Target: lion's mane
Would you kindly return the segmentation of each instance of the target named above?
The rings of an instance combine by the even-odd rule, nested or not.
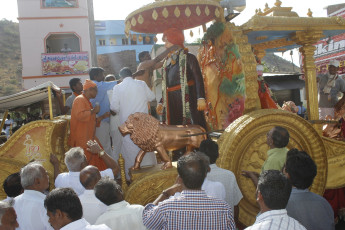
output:
[[[126,122],[125,122],[127,127],[128,123],[133,125],[133,131],[130,137],[134,144],[135,144],[141,149],[146,152],[150,152],[155,150],[155,147],[157,135],[159,128],[159,121],[152,116],[148,114],[142,113],[136,112],[138,113],[131,114],[128,118]]]

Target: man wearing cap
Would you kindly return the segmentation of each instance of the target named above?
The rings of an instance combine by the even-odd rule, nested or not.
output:
[[[338,93],[342,92],[343,94],[345,91],[345,82],[342,78],[338,76],[337,72],[339,69],[339,61],[335,60],[331,60],[329,64],[328,69],[329,72],[326,74],[321,74],[317,76],[319,95],[319,115],[320,119],[325,119],[328,114],[334,118],[334,110],[339,110],[345,102],[345,97],[343,96],[338,102]]]
[[[83,86],[83,93],[75,98],[72,109],[71,113],[70,128],[70,132],[69,143],[71,147],[79,147],[83,148],[87,159],[88,163],[97,167],[101,171],[107,169],[106,165],[100,156],[93,154],[88,151],[88,147],[87,142],[90,140],[95,140],[99,143],[98,139],[95,135],[96,123],[96,115],[100,110],[100,105],[93,107],[89,99],[95,98],[97,94],[97,84],[87,78]],[[108,112],[97,119],[100,120],[109,117],[110,113]]]
[[[169,48],[174,45],[178,45],[180,49],[169,54],[163,65],[164,72],[163,70],[162,90],[163,94],[162,99],[162,103],[157,108],[157,114],[163,114],[163,119],[165,119],[167,124],[171,125],[192,124],[200,125],[206,129],[206,124],[203,110],[206,108],[205,93],[203,79],[198,62],[195,56],[184,49],[184,36],[182,31],[175,28],[170,28],[163,33],[163,41],[165,41],[165,47]]]
[[[152,92],[144,81],[138,80],[133,79],[131,70],[127,67],[120,70],[120,77],[124,79],[121,83],[114,86],[113,90],[113,94],[111,102],[110,109],[120,115],[119,116],[120,124],[122,124],[128,119],[129,115],[139,112],[144,113],[148,113],[148,102],[155,100],[155,94]],[[133,166],[135,162],[135,159],[140,149],[140,148],[133,143],[128,134],[122,140],[121,152],[123,155],[125,162],[125,170],[127,179],[129,179],[128,169]],[[146,153],[141,164],[141,166],[157,164],[156,159],[154,153],[150,152],[151,153]]]

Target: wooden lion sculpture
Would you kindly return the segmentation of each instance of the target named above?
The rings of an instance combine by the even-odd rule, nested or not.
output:
[[[125,123],[118,128],[123,136],[129,134],[131,139],[140,149],[136,157],[134,165],[132,169],[136,170],[140,169],[140,165],[144,156],[148,152],[157,151],[161,159],[164,163],[161,169],[166,169],[172,167],[171,159],[169,157],[166,151],[171,151],[180,149],[186,147],[186,151],[187,153],[199,147],[201,141],[206,139],[206,135],[192,135],[199,133],[205,133],[205,131],[200,125],[164,125],[159,123],[159,121],[150,115],[138,112],[129,116]]]

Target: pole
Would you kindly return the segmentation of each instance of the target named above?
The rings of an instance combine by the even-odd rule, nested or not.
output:
[[[65,107],[66,103],[65,105],[66,101],[65,91],[62,91],[63,100],[63,104]]]
[[[50,120],[53,120],[53,116],[52,103],[52,97],[51,86],[48,86],[48,94],[49,108]]]
[[[2,130],[5,123],[6,117],[7,119],[8,111],[9,110],[5,110],[5,112],[0,126],[0,130]]]

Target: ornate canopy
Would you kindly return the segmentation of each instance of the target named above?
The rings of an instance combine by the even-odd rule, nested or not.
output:
[[[126,28],[125,29],[126,34],[129,34],[129,30],[142,33],[162,33],[169,28],[175,28],[183,30],[198,26],[220,17],[222,13],[222,9],[217,0],[161,0],[144,6],[128,15],[125,21]]]
[[[329,37],[339,34],[344,33],[345,27],[345,19],[341,17],[320,17],[314,18],[309,8],[308,14],[307,12],[308,17],[299,17],[296,13],[292,11],[292,7],[282,7],[281,2],[277,0],[274,6],[270,9],[266,3],[266,7],[262,13],[261,9],[257,10],[256,14],[247,22],[240,27],[248,37],[248,42],[252,45],[255,50],[264,50],[267,52],[283,52],[291,49],[300,47],[309,40],[309,44],[315,44],[320,38]],[[302,36],[299,34],[309,32],[310,36]]]

